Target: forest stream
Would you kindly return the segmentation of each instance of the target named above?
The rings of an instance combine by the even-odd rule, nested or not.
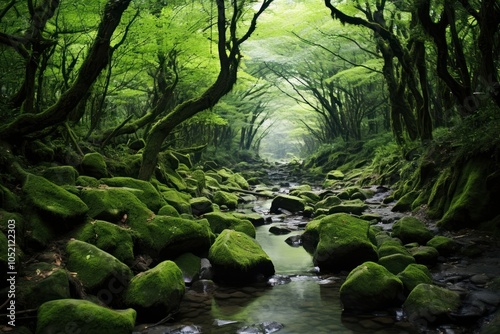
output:
[[[431,327],[424,323],[410,323],[401,308],[393,308],[382,311],[363,314],[344,312],[339,297],[339,290],[348,273],[344,272],[336,274],[321,273],[318,267],[314,267],[311,256],[302,246],[286,240],[302,234],[305,226],[310,218],[288,213],[270,215],[269,210],[272,200],[259,197],[253,201],[239,205],[238,212],[256,212],[267,218],[265,225],[256,227],[258,242],[273,261],[276,272],[267,282],[238,287],[207,285],[188,288],[174,322],[151,326],[144,324],[136,327],[135,333],[153,334],[182,333],[186,334],[207,333],[221,334],[225,333],[254,334],[279,332],[288,334],[309,333],[445,333],[479,333],[482,326],[493,318],[490,314],[500,303],[500,295],[487,288],[491,279],[500,276],[500,248],[497,240],[476,231],[461,231],[449,236],[460,243],[464,255],[440,257],[437,264],[431,268],[434,283],[458,292],[465,297],[464,307],[456,314],[456,323]],[[368,212],[381,216],[382,220],[376,224],[384,230],[390,231],[394,222],[406,214],[391,212],[392,204],[382,204],[382,200],[391,192],[388,188],[379,187],[379,192],[365,201],[369,206]],[[300,183],[286,182],[286,174],[278,174],[274,181],[281,184],[279,193],[288,193],[291,188]],[[282,228],[283,234],[269,232],[272,227]],[[428,221],[431,230],[434,225]]]

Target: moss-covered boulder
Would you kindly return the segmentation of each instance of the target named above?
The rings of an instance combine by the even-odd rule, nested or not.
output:
[[[90,209],[87,214],[92,218],[107,221],[113,223],[122,223],[127,224],[133,227],[143,224],[149,219],[155,215],[145,204],[141,202],[135,194],[141,192],[138,190],[130,190],[119,188],[100,188],[98,189],[83,189],[80,194],[81,199],[87,204]]]
[[[19,207],[19,198],[9,189],[1,184],[0,185],[0,207],[8,211],[14,211],[18,209]]]
[[[364,262],[369,261],[378,261],[378,256],[375,245],[375,238],[368,222],[354,217],[344,213],[339,213],[309,222],[302,236],[303,245],[307,251],[313,254],[313,262],[323,270],[332,271],[350,270]]]
[[[416,246],[418,247],[413,247],[409,248],[409,250],[410,254],[414,257],[416,262],[420,264],[430,265],[434,265],[437,261],[439,254],[437,250],[433,247],[427,246]]]
[[[57,230],[53,227],[48,224],[44,223],[42,219],[38,214],[34,213],[29,213],[26,218],[26,223],[25,244],[29,249],[38,250],[42,250],[48,246],[57,236]]]
[[[75,195],[71,193],[42,177],[31,174],[27,174],[22,189],[28,202],[32,208],[36,210],[45,221],[52,222],[54,226],[58,227],[59,229],[70,228],[79,223],[83,222],[83,218],[89,209],[87,205]]]
[[[61,268],[51,264],[40,262],[28,266],[23,270],[24,276],[19,279],[17,283],[17,298],[16,302],[24,308],[29,309],[35,309],[45,302],[52,300],[70,298],[70,292],[69,279],[67,271]]]
[[[251,188],[250,187],[246,179],[239,173],[236,173],[232,175],[226,180],[226,184],[240,188],[245,190],[249,190]]]
[[[256,235],[256,231],[254,226],[249,220],[238,218],[233,215],[229,213],[217,212],[212,212],[204,215],[203,218],[207,219],[210,225],[210,227],[213,233],[217,234],[221,233],[224,229],[229,229],[245,233],[254,239]]]
[[[280,209],[285,209],[283,210],[289,211],[293,213],[299,212],[304,210],[305,206],[305,201],[301,198],[296,196],[284,195],[279,195],[273,199],[270,210],[271,213],[280,213]]]
[[[328,180],[343,180],[345,177],[344,173],[342,171],[338,170],[332,170],[327,173],[326,178]]]
[[[232,215],[237,218],[250,221],[253,225],[257,227],[265,224],[265,218],[261,215],[257,213],[247,213],[233,212]]]
[[[136,311],[132,309],[120,310],[114,310],[97,305],[89,301],[72,299],[61,299],[59,300],[49,301],[40,306],[37,319],[36,334],[68,333],[69,332],[74,333],[78,331],[80,333],[105,334],[121,334],[132,333],[135,325],[136,315]]]
[[[136,310],[138,320],[142,322],[158,321],[164,318],[178,308],[185,291],[185,287],[182,272],[174,262],[170,261],[163,261],[153,268],[137,275],[131,280],[124,297],[125,305]]]
[[[220,206],[224,206],[230,209],[236,209],[238,204],[238,196],[232,193],[220,190],[216,191],[213,195],[213,202],[219,205]]]
[[[236,231],[227,229],[222,231],[210,248],[208,258],[212,265],[214,270],[214,281],[236,284],[241,284],[261,280],[271,276],[275,273],[273,263],[269,257],[261,247],[256,240],[243,233]]]
[[[56,167],[51,167],[47,169],[43,172],[43,177],[52,182],[58,185],[75,185],[77,179],[79,175],[78,171],[72,166],[54,166]]]
[[[318,209],[322,209],[329,210],[330,208],[341,204],[342,200],[336,196],[335,195],[331,195],[324,198],[324,199],[316,203],[315,208]]]
[[[458,249],[458,243],[453,239],[443,236],[435,236],[430,240],[428,241],[426,245],[434,248],[438,251],[440,255],[447,256],[454,254]]]
[[[395,254],[410,255],[409,251],[403,246],[399,240],[400,239],[389,239],[385,241],[378,247],[378,252],[379,258]]]
[[[198,216],[202,215],[209,212],[213,212],[214,210],[212,202],[206,197],[195,197],[190,200],[191,212],[192,210],[193,215]]]
[[[450,315],[458,310],[461,304],[460,295],[456,292],[444,288],[429,284],[421,283],[414,288],[409,295],[403,305],[403,308],[410,322],[415,322],[419,323],[423,320],[430,324],[438,324],[451,320]]]
[[[159,154],[158,159],[159,168],[156,169],[155,174],[156,178],[161,182],[179,191],[186,191],[187,187],[186,183],[182,176],[178,173],[177,169],[179,168],[179,161],[176,156],[167,151]]]
[[[368,207],[368,205],[363,202],[363,201],[359,199],[355,199],[353,200],[349,200],[343,201],[338,205],[333,206],[329,208],[328,212],[329,214],[340,213],[348,213],[357,215],[361,215]]]
[[[111,286],[115,292],[117,292],[127,286],[133,275],[129,267],[124,264],[108,253],[99,249],[95,246],[79,240],[70,240],[67,245],[66,249],[68,257],[67,264],[67,269],[76,273],[76,277],[82,282],[83,286],[91,292],[97,292],[101,289],[106,289],[110,290]],[[103,296],[101,297],[108,298],[109,296]]]
[[[89,153],[85,154],[81,162],[80,166],[81,174],[84,175],[94,177],[97,179],[107,177],[108,174],[107,165],[103,157],[100,153],[95,152],[93,153]]]
[[[379,259],[378,263],[383,266],[387,269],[393,274],[397,274],[401,272],[409,265],[415,263],[415,259],[411,255],[397,254],[388,255],[380,258]]]
[[[76,239],[95,245],[100,249],[116,257],[118,260],[127,264],[131,264],[134,259],[134,252],[133,250],[134,242],[133,238],[134,234],[130,229],[125,229],[117,225],[108,222],[97,220],[85,224],[77,234]]]
[[[173,259],[182,254],[188,252],[192,252],[196,254],[206,253],[212,243],[214,237],[207,219],[194,220],[168,216],[157,216],[140,228],[140,249],[159,261],[167,259]]]
[[[178,211],[172,205],[168,204],[166,204],[158,211],[158,215],[166,216],[179,217],[180,217],[180,215]]]
[[[365,262],[352,270],[347,277],[340,289],[340,299],[345,310],[368,311],[381,310],[391,306],[397,306],[402,302],[403,284],[398,277],[391,273],[384,267],[373,262]]]
[[[186,193],[184,193],[172,188],[161,189],[161,193],[167,203],[175,208],[179,214],[187,213],[185,214],[191,214],[191,209],[190,200],[192,196]]]
[[[433,236],[432,232],[427,228],[423,222],[416,218],[410,216],[406,216],[394,223],[392,233],[393,237],[399,238],[404,244],[415,242],[422,244],[426,244]]]
[[[188,252],[181,255],[174,260],[174,261],[181,270],[183,275],[183,279],[186,284],[190,284],[195,280],[199,278],[200,271],[201,267],[201,258],[193,253]]]
[[[89,176],[82,175],[78,176],[75,182],[76,187],[77,186],[84,187],[89,187],[96,188],[100,186],[100,181],[95,178],[90,176]]]
[[[425,265],[419,264],[409,264],[404,270],[397,275],[403,283],[406,292],[408,293],[412,291],[416,286],[422,283],[432,284],[432,278],[431,274],[429,270]]]
[[[111,178],[105,178],[100,181],[109,186],[114,187],[118,187],[136,189],[141,191],[133,193],[138,197],[138,199],[146,205],[149,209],[156,213],[157,213],[160,208],[166,204],[166,202],[163,197],[153,185],[149,182],[128,177],[115,177]]]

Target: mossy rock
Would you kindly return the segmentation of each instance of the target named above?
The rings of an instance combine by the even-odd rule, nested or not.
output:
[[[214,193],[213,198],[213,202],[219,205],[220,206],[225,206],[230,209],[236,209],[238,204],[238,196],[232,193],[227,192],[225,191],[219,190]]]
[[[303,199],[308,203],[310,204],[314,204],[320,201],[321,200],[320,196],[316,193],[311,191],[302,191],[295,195]]]
[[[107,165],[103,157],[100,153],[95,152],[93,153],[89,153],[85,154],[80,165],[82,175],[94,177],[97,179],[103,178],[108,176]]]
[[[427,246],[420,246],[416,247],[413,247],[409,249],[410,253],[415,259],[417,263],[421,264],[430,265],[434,265],[437,261],[439,254],[437,250],[433,247]]]
[[[226,183],[235,185],[239,188],[246,190],[248,190],[251,188],[250,187],[246,179],[239,173],[236,173],[232,175],[227,179]]]
[[[417,191],[410,191],[404,195],[397,201],[392,210],[392,211],[397,212],[406,212],[411,211],[413,202],[416,200],[419,194]]]
[[[440,255],[447,256],[451,255],[458,251],[458,243],[453,239],[443,236],[435,236],[430,240],[428,241],[426,245],[429,246],[433,247],[438,251]]]
[[[345,310],[363,311],[364,312],[369,311],[382,310],[388,307],[400,305],[403,291],[403,284],[399,278],[390,272],[385,267],[373,262],[365,262],[352,270],[347,277],[340,289],[340,299]]]
[[[229,213],[217,212],[212,212],[204,215],[203,217],[208,220],[211,229],[213,233],[217,234],[221,233],[224,229],[229,229],[237,231],[242,232],[255,239],[256,233],[255,226],[248,220],[235,217],[235,216]]]
[[[112,187],[118,187],[136,189],[140,190],[142,192],[134,192],[138,199],[145,204],[151,210],[156,213],[160,208],[166,204],[165,200],[155,187],[149,182],[128,177],[116,177],[110,178],[101,179],[102,183]]]
[[[187,187],[186,183],[183,178],[177,171],[179,167],[179,160],[174,156],[168,152],[165,152],[160,154],[158,158],[159,164],[159,168],[156,169],[155,174],[156,178],[161,182],[179,191],[186,191]]]
[[[134,259],[134,253],[133,249],[134,243],[133,239],[134,233],[130,230],[126,229],[111,223],[99,220],[86,223],[77,234],[76,239],[92,244],[104,251],[112,255],[120,261],[130,265]]]
[[[205,197],[198,197],[190,199],[190,202],[191,210],[194,216],[200,216],[206,213],[213,212],[214,210],[212,202],[207,198]]]
[[[341,204],[342,200],[336,196],[335,195],[331,195],[331,196],[326,197],[322,200],[316,203],[315,207],[317,208],[315,209],[325,209],[329,210],[332,207]]]
[[[201,267],[201,258],[193,253],[188,252],[181,255],[174,260],[174,261],[181,270],[183,275],[183,279],[185,284],[190,284],[194,281],[199,278],[200,271]]]
[[[89,301],[72,299],[62,299],[47,302],[41,305],[38,311],[36,334],[45,334],[74,332],[98,334],[119,334],[132,333],[135,325],[136,315],[136,311],[132,309],[118,310],[114,310],[100,306]]]
[[[419,323],[423,320],[430,324],[438,324],[447,322],[451,320],[450,315],[458,310],[461,304],[460,295],[456,292],[444,288],[429,284],[421,283],[413,289],[404,303],[403,308],[407,315],[410,322]]]
[[[422,244],[426,244],[433,236],[432,232],[427,228],[423,222],[418,219],[414,217],[407,216],[402,218],[395,223],[394,224],[392,233],[393,237],[399,238],[404,244],[415,242]]]
[[[297,196],[298,196],[303,192],[311,192],[312,190],[312,189],[311,185],[307,184],[304,184],[296,186],[290,188],[290,195]]]
[[[202,170],[198,169],[197,169],[193,171],[192,172],[190,176],[192,179],[196,180],[198,191],[200,192],[204,189],[206,188],[206,179],[205,174]]]
[[[130,190],[118,188],[101,188],[99,189],[83,189],[80,195],[81,199],[87,204],[90,209],[88,215],[92,218],[107,221],[112,223],[116,223],[120,222],[125,223],[133,227],[144,224],[147,220],[155,215],[145,204],[141,202],[135,194],[141,191],[137,190],[131,191]]]
[[[344,213],[338,213],[314,220],[308,223],[305,231],[302,236],[304,247],[308,252],[313,254],[313,261],[315,265],[319,266],[321,270],[330,270],[335,271],[350,270],[364,262],[369,261],[378,261],[378,256],[375,245],[375,238],[368,222],[354,217]]]
[[[210,248],[208,258],[212,265],[214,270],[214,280],[220,282],[235,284],[240,284],[262,280],[271,276],[275,273],[274,266],[270,258],[265,252],[255,239],[245,234],[237,231],[227,229],[222,231]]]
[[[181,300],[185,292],[185,287],[182,272],[174,262],[170,261],[163,261],[151,269],[137,275],[131,280],[124,297],[125,305],[136,310],[138,320],[142,322],[159,321],[174,311],[178,309]]]
[[[327,173],[326,178],[328,180],[343,180],[345,177],[344,173],[342,171],[338,170],[332,170]]]
[[[136,177],[139,173],[140,168],[142,163],[142,154],[127,154],[121,153],[120,156],[117,156],[116,159],[108,159],[107,162],[108,173],[112,175],[116,175],[124,177]]]
[[[337,194],[338,197],[343,200],[350,200],[355,199],[366,200],[369,194],[370,193],[358,187],[351,186],[351,187],[344,188],[341,192]]]
[[[261,215],[257,213],[247,213],[233,212],[232,215],[237,218],[239,219],[246,220],[250,221],[255,227],[263,225],[266,223],[264,217]]]
[[[55,153],[53,149],[41,141],[36,139],[35,141],[29,142],[25,148],[25,157],[29,157],[30,161],[37,163],[38,162],[47,162],[54,161]]]
[[[378,252],[379,258],[382,257],[395,254],[410,255],[409,251],[404,247],[399,239],[395,239],[391,238],[386,240],[378,247]]]
[[[178,211],[172,205],[168,204],[166,204],[158,211],[158,215],[165,216],[180,217],[180,215]]]
[[[81,175],[79,176],[78,176],[75,182],[75,185],[83,187],[87,187],[96,188],[100,186],[100,181],[95,178],[90,176]]]
[[[387,255],[380,258],[379,259],[378,263],[383,266],[392,273],[396,275],[401,272],[409,265],[415,263],[415,259],[411,255],[407,255],[401,254],[396,253],[396,254]]]
[[[343,201],[338,205],[331,207],[328,212],[329,214],[342,213],[348,213],[357,215],[361,215],[368,207],[362,200],[358,199],[353,199],[355,200],[349,200]]]
[[[301,198],[296,196],[284,195],[278,195],[273,199],[270,210],[271,213],[280,213],[280,209],[285,209],[283,210],[289,211],[293,213],[299,212],[304,210],[305,206],[305,201]]]
[[[214,236],[206,219],[194,220],[168,216],[156,216],[142,227],[140,233],[140,246],[142,250],[160,261],[167,259],[173,259],[182,254],[188,252],[192,252],[196,254],[202,254],[207,252],[214,239]]]
[[[228,179],[234,175],[234,174],[230,169],[226,168],[222,168],[216,171],[217,174],[220,178],[221,181],[224,182],[228,180]]]
[[[426,211],[429,217],[437,219],[442,218],[448,199],[448,190],[450,186],[452,177],[452,167],[445,167],[440,170],[439,175],[437,179],[434,183],[430,192],[427,203],[428,207]]]
[[[31,174],[27,174],[22,189],[30,205],[44,218],[48,221],[53,222],[58,229],[65,229],[70,228],[77,224],[82,222],[85,215],[90,209],[80,198],[42,177]]]
[[[17,283],[18,298],[16,302],[24,308],[27,309],[35,309],[45,302],[52,300],[70,298],[70,292],[69,279],[67,271],[57,266],[41,262],[39,263],[32,264],[23,270],[24,276],[19,279]]]
[[[42,219],[35,213],[30,213],[26,218],[26,225],[25,244],[27,248],[37,251],[42,250],[48,246],[57,236],[57,234],[54,228],[48,224],[44,223]]]
[[[8,211],[15,211],[19,208],[19,204],[20,202],[18,196],[16,195],[9,189],[0,184],[0,207]]]
[[[180,192],[172,188],[168,188],[166,189],[162,189],[161,192],[166,202],[177,210],[177,212],[181,214],[184,213],[191,214],[191,209],[190,200],[192,196],[188,194]]]
[[[71,166],[58,166],[54,167],[47,168],[43,173],[43,177],[52,182],[58,185],[75,185],[77,179],[79,175],[77,170]]]
[[[409,264],[404,270],[397,275],[403,283],[406,292],[408,293],[412,291],[415,287],[421,283],[432,284],[432,278],[431,274],[429,270],[425,265],[419,264]]]
[[[112,286],[115,291],[118,285],[122,288],[126,287],[133,276],[132,272],[128,267],[113,256],[91,244],[77,240],[70,240],[67,245],[66,250],[68,254],[67,269],[77,274],[77,278],[82,282],[83,286],[92,292],[96,292],[100,289],[108,289]]]

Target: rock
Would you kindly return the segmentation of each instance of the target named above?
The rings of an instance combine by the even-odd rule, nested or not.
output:
[[[211,280],[213,279],[213,270],[212,266],[210,262],[207,258],[201,258],[200,261],[200,279]]]
[[[134,195],[151,210],[156,213],[162,207],[167,203],[162,196],[156,188],[149,182],[128,177],[114,177],[110,178],[101,179],[101,182],[109,186],[113,187],[117,187],[135,189],[140,190],[140,192],[134,192]]]
[[[157,321],[164,318],[178,308],[181,300],[185,292],[185,286],[181,269],[172,261],[165,261],[160,263],[155,267],[137,275],[131,280],[124,297],[125,304],[137,311],[138,320],[142,322]]]
[[[86,223],[81,230],[77,234],[75,238],[77,239],[94,245],[100,249],[112,255],[122,262],[129,264],[131,264],[134,259],[134,253],[133,249],[134,245],[133,239],[134,233],[130,230],[122,228],[114,224],[99,220]]]
[[[231,229],[237,231],[242,232],[248,235],[254,239],[256,235],[255,226],[248,220],[237,218],[233,215],[229,213],[217,212],[212,212],[204,215],[203,218],[207,219],[210,225],[212,232],[216,234],[221,233],[225,229]]]
[[[174,261],[181,270],[183,275],[184,283],[186,284],[190,284],[197,279],[200,275],[200,262],[201,258],[191,253],[185,253],[175,259]]]
[[[304,247],[308,252],[313,254],[313,262],[323,270],[331,270],[335,271],[350,270],[364,262],[369,261],[377,261],[378,257],[374,243],[375,239],[371,229],[369,223],[363,220],[356,218],[344,213],[340,213],[331,215],[309,222],[303,235],[302,240]]]
[[[213,202],[221,206],[225,206],[230,209],[236,209],[236,208],[238,204],[238,196],[232,193],[227,192],[225,191],[219,190],[214,193],[213,198]]]
[[[287,244],[293,247],[298,247],[302,245],[301,235],[294,235],[287,238],[285,241]]]
[[[229,184],[245,190],[249,190],[251,188],[250,187],[246,179],[239,173],[237,173],[230,175],[227,179],[226,184]]]
[[[338,205],[342,202],[342,200],[336,196],[332,195],[326,197],[322,200],[316,203],[315,208],[318,209],[324,209],[328,210],[332,207]]]
[[[177,169],[180,168],[180,163],[177,157],[170,151],[159,153],[158,158],[159,169],[158,167],[155,171],[155,175],[158,181],[171,187],[179,191],[183,191],[187,190],[187,186],[185,181],[183,177],[179,175]]]
[[[188,202],[190,202],[191,210],[192,214],[196,216],[200,216],[206,213],[213,212],[214,210],[212,203],[208,198],[204,197],[195,197],[197,198],[193,198]]]
[[[266,223],[265,218],[261,215],[257,213],[243,213],[236,212],[232,213],[232,215],[237,218],[250,221],[255,227],[265,225]]]
[[[80,165],[81,173],[84,175],[94,177],[98,179],[106,177],[108,174],[107,166],[105,161],[102,155],[96,152],[92,153],[88,153],[84,156]]]
[[[184,253],[189,252],[197,254],[201,254],[207,251],[212,243],[214,237],[210,229],[210,225],[206,219],[195,220],[166,216],[156,216],[140,229],[140,247],[148,254],[159,261],[167,259],[172,259]]]
[[[417,285],[421,283],[432,284],[432,278],[431,274],[426,266],[421,264],[409,264],[403,271],[397,274],[398,278],[402,281],[406,292],[411,292]]]
[[[75,182],[76,187],[77,186],[84,187],[89,187],[96,188],[100,186],[100,181],[95,178],[90,176],[89,176],[82,175],[78,176]]]
[[[450,314],[456,312],[460,306],[460,297],[458,293],[450,290],[429,284],[421,283],[413,289],[404,303],[403,308],[407,315],[410,322],[418,323],[423,320],[430,324],[439,324],[450,320]]]
[[[269,232],[276,235],[283,235],[288,234],[292,232],[290,229],[277,226],[273,226],[269,228]]]
[[[408,216],[400,219],[393,225],[393,229],[392,233],[393,237],[399,238],[404,244],[415,242],[423,245],[427,243],[433,236],[432,232],[425,226],[425,224],[416,218]]]
[[[347,200],[342,202],[338,205],[329,208],[328,212],[329,214],[340,213],[348,213],[357,215],[361,215],[368,207],[362,200],[358,199],[353,199],[355,200]]]
[[[62,299],[47,302],[41,305],[38,311],[36,334],[43,334],[75,332],[99,334],[117,334],[132,333],[135,324],[136,316],[136,311],[132,309],[120,310],[114,310],[97,305],[89,301],[72,299]]]
[[[270,213],[280,213],[280,208],[294,213],[304,210],[305,206],[305,201],[299,197],[287,195],[279,195],[273,199],[270,210]]]
[[[365,262],[354,269],[350,272],[340,289],[340,299],[344,307],[344,310],[367,311],[381,310],[388,307],[397,305],[401,302],[401,298],[403,291],[403,284],[398,277],[391,273],[384,267],[373,262]]]
[[[51,167],[47,169],[43,172],[43,177],[57,185],[76,185],[76,180],[79,176],[78,172],[74,167],[70,166],[57,166],[55,167]]]
[[[113,290],[112,294],[122,292],[133,276],[132,271],[124,264],[108,253],[101,250],[95,246],[78,240],[70,240],[67,245],[66,250],[68,255],[67,266],[68,270],[76,273],[76,277],[80,280],[85,288],[90,292],[96,293],[99,298],[114,297],[109,295],[110,291],[103,290]]]
[[[171,205],[170,204],[166,204],[158,211],[158,215],[166,216],[179,217],[180,217],[180,215],[178,211]]]
[[[8,211],[16,211],[19,207],[19,199],[17,195],[16,195],[9,189],[0,184],[0,207]]]
[[[284,325],[280,323],[272,321],[273,322],[265,322],[257,324],[253,324],[249,326],[241,327],[243,328],[238,329],[236,333],[241,334],[268,334],[276,332],[284,328]]]
[[[23,270],[25,274],[24,277],[20,278],[17,283],[17,296],[16,304],[21,305],[25,309],[35,309],[45,302],[52,300],[70,298],[70,291],[68,275],[67,271],[61,268],[51,264],[41,262],[39,263],[32,264]]]
[[[194,282],[191,287],[191,291],[202,294],[209,294],[213,293],[216,289],[216,287],[215,283],[211,280],[206,279],[202,279]]]
[[[222,282],[238,284],[242,284],[248,282],[254,282],[258,280],[272,276],[274,273],[274,266],[271,260],[261,247],[256,240],[243,233],[232,230],[225,229],[219,235],[210,249],[208,258],[212,264],[214,271],[214,280],[217,282]]]
[[[429,246],[421,246],[417,247],[414,247],[409,249],[410,253],[414,257],[416,262],[420,264],[430,265],[434,265],[437,261],[439,255],[438,251],[434,248]]]
[[[343,180],[345,176],[344,173],[339,170],[333,170],[329,172],[328,172],[326,176],[326,179],[329,180]]]
[[[381,245],[379,246],[378,251],[379,258],[382,257],[395,254],[411,255],[408,250],[404,247],[398,239],[385,239],[387,240],[383,241]]]
[[[392,273],[396,275],[404,270],[409,265],[415,263],[415,259],[410,255],[398,254],[392,254],[379,258],[378,263],[383,266],[387,269]]]
[[[433,247],[438,251],[440,255],[446,256],[453,255],[458,249],[458,245],[456,241],[450,238],[442,236],[435,236],[430,240],[428,241],[426,245],[429,246]]]
[[[85,215],[90,209],[80,198],[42,177],[31,174],[27,174],[22,189],[29,203],[40,215],[44,220],[51,221],[53,226],[59,229],[66,227],[67,228],[73,227],[74,225],[82,222]]]

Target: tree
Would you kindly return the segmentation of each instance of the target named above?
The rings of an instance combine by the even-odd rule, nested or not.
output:
[[[257,20],[264,11],[272,2],[272,0],[263,0],[259,9],[253,16],[246,32],[240,37],[237,36],[238,25],[245,11],[245,3],[241,3],[237,1],[232,1],[231,6],[232,14],[227,21],[225,2],[224,0],[217,0],[217,29],[218,37],[217,48],[220,68],[218,76],[214,83],[209,87],[201,95],[196,98],[188,100],[183,103],[178,105],[169,113],[158,121],[152,128],[148,135],[142,158],[142,163],[138,178],[148,181],[151,177],[157,164],[157,156],[165,139],[177,125],[202,111],[212,107],[226,94],[231,90],[236,81],[238,69],[241,57],[240,46],[244,42],[249,38],[256,28]]]

